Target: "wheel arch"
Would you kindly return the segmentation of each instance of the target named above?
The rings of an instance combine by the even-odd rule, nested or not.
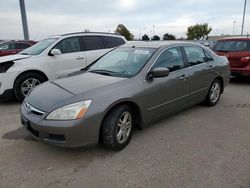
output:
[[[13,86],[13,88],[18,78],[23,75],[29,73],[36,73],[40,75],[45,78],[46,82],[47,81],[50,79],[48,77],[43,71],[35,69],[30,69],[32,70],[28,70],[24,71],[17,75],[14,81]]]
[[[141,110],[139,106],[136,102],[133,101],[128,99],[123,99],[125,100],[120,100],[116,102],[109,106],[105,112],[105,114],[102,119],[101,124],[99,131],[99,143],[102,139],[101,138],[102,132],[102,128],[104,119],[106,118],[109,113],[110,112],[117,107],[122,105],[126,105],[130,106],[134,114],[135,118],[135,128],[142,129],[143,129],[142,124],[142,114]]]

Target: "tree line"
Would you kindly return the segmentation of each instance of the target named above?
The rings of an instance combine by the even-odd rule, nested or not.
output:
[[[204,24],[199,24],[193,25],[188,27],[186,32],[187,38],[185,39],[190,40],[196,40],[207,39],[208,36],[212,29],[207,23],[202,23]],[[119,24],[116,29],[115,32],[115,33],[123,36],[128,40],[133,40],[134,38],[134,36],[123,24]],[[142,36],[142,40],[147,41],[151,40],[156,41],[161,39],[158,35],[154,35],[150,40],[149,35],[145,34]],[[166,33],[165,33],[162,38],[162,40],[176,40],[176,36],[174,34]]]

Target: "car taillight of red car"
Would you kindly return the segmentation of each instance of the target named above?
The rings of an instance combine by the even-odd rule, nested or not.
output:
[[[242,57],[240,60],[241,63],[250,63],[250,56],[245,56],[247,57]]]

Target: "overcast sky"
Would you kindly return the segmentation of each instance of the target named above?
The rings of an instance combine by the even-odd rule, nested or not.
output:
[[[171,33],[179,37],[186,37],[185,33],[188,26],[198,23],[207,23],[214,29],[210,35],[227,34],[232,34],[233,30],[233,22],[236,21],[235,30],[236,34],[240,34],[241,28],[244,0],[153,0],[25,0],[29,26],[30,38],[38,40],[50,35],[81,31],[88,29],[91,31],[113,32],[118,24],[122,23],[138,38],[140,30],[142,34],[146,33],[151,37],[153,33],[153,25],[155,25],[154,33],[161,36],[167,32]],[[0,11],[0,39],[21,39],[23,37],[19,4],[19,0],[1,0]],[[248,0],[244,33],[250,33],[250,0]]]

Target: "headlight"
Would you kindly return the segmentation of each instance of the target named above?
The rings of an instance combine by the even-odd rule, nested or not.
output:
[[[91,100],[87,100],[85,101],[76,103],[64,106],[57,109],[51,112],[46,118],[48,120],[70,120],[79,119],[83,117],[87,111],[91,103]]]

